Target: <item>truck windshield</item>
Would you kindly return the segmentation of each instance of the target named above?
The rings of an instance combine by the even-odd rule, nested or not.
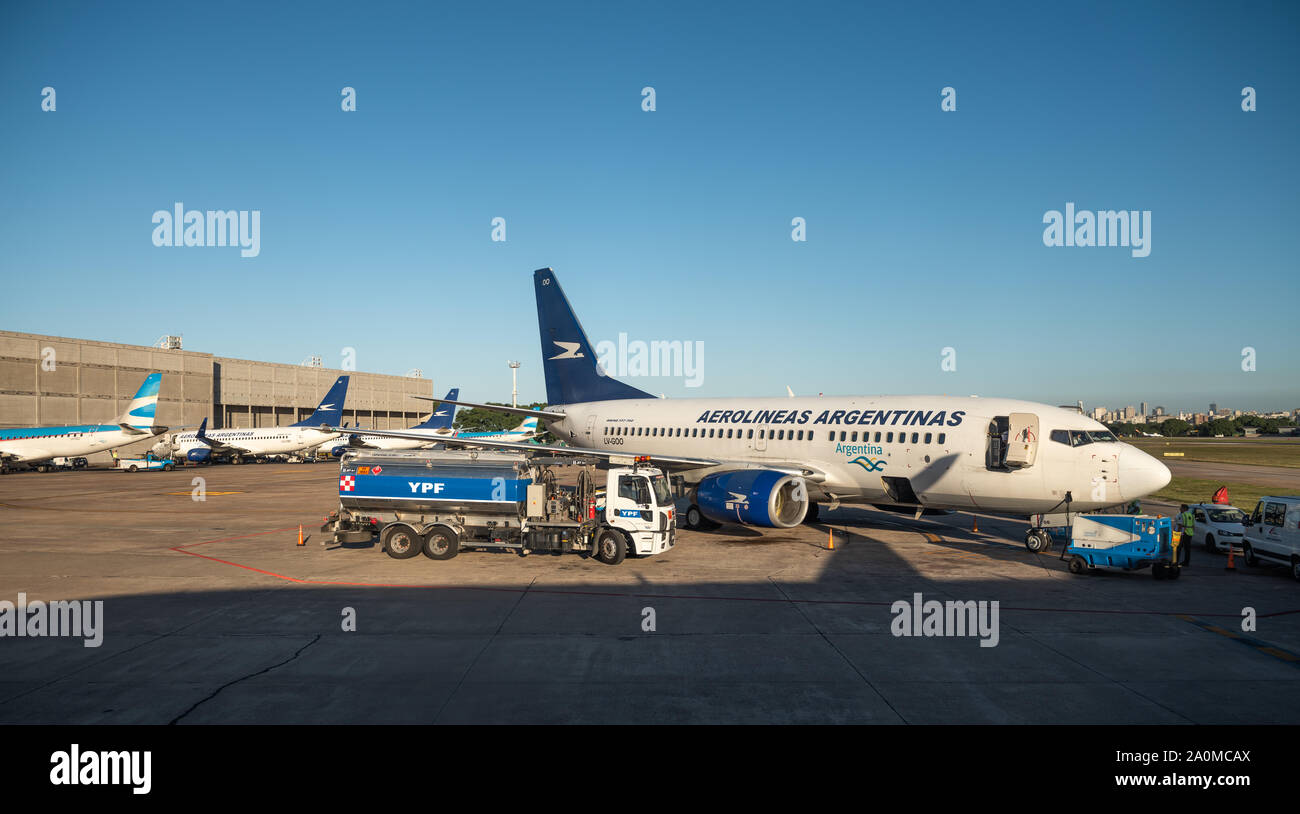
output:
[[[671,494],[667,479],[664,475],[656,475],[651,478],[651,482],[653,487],[657,505],[664,506],[671,504],[672,501]]]

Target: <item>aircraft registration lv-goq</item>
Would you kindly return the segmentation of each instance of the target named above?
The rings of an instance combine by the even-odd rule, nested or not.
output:
[[[343,375],[337,378],[311,416],[304,420],[288,426],[250,429],[228,429],[207,431],[207,418],[204,419],[197,431],[177,434],[170,440],[172,455],[198,463],[206,462],[215,457],[228,457],[232,464],[241,464],[247,459],[260,459],[264,456],[291,453],[317,446],[338,436],[338,431],[321,431],[321,425],[336,425],[340,423],[350,376]]]
[[[867,504],[920,517],[927,510],[962,510],[1025,516],[1060,511],[1086,511],[1120,505],[1159,490],[1171,480],[1166,465],[1118,439],[1100,423],[1071,410],[1033,402],[999,398],[878,395],[819,397],[660,399],[605,374],[551,268],[533,272],[548,405],[536,413],[566,448],[487,441],[493,447],[626,459],[643,455],[682,478],[690,500],[684,519],[690,528],[725,522],[785,528],[818,518],[818,504]],[[459,401],[461,405],[528,414],[529,410]]]
[[[44,469],[43,463],[55,457],[78,457],[109,450],[167,432],[168,427],[155,425],[156,409],[162,374],[155,372],[147,375],[123,415],[112,424],[57,426],[0,430],[0,471],[6,471],[10,463],[35,464]]]
[[[345,436],[325,442],[320,448],[337,458],[350,449],[362,448],[395,450],[414,449],[430,445],[444,437],[454,434],[451,428],[456,408],[454,404],[434,404],[432,412],[427,420],[403,431],[413,436],[420,436],[422,440],[414,438],[391,438],[372,434],[367,430],[350,429]],[[451,388],[445,398],[453,401],[459,398],[459,388]]]

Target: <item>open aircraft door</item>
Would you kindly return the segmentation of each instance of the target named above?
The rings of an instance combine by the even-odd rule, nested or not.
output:
[[[1039,420],[1035,414],[1025,413],[1011,413],[1009,418],[1007,447],[1005,461],[1006,466],[1022,468],[1032,466],[1036,459],[1039,437]]]

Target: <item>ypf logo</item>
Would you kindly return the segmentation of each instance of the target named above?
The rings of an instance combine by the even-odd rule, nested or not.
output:
[[[355,491],[355,477],[350,475],[343,476],[340,476],[339,487],[340,485],[340,491],[347,492],[351,492]]]

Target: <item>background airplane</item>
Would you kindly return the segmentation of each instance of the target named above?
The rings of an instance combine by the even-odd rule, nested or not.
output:
[[[353,430],[343,436],[320,445],[319,449],[335,457],[339,457],[349,449],[361,448],[380,449],[414,449],[429,445],[440,438],[454,434],[451,428],[456,408],[453,404],[439,404],[434,405],[431,415],[424,421],[404,431],[414,436],[422,436],[424,440],[413,438],[391,438],[372,434],[368,431]],[[446,394],[446,399],[453,400],[459,398],[459,388],[453,388]]]
[[[288,426],[251,429],[225,429],[208,432],[206,417],[197,431],[175,434],[169,441],[171,455],[197,463],[207,462],[219,457],[227,457],[232,464],[241,464],[247,459],[261,460],[266,455],[292,453],[314,447],[339,436],[339,432],[327,432],[320,429],[322,425],[334,426],[340,422],[345,401],[349,379],[347,375],[338,377],[311,416],[304,420]]]
[[[55,457],[84,456],[117,448],[167,431],[168,427],[155,425],[156,408],[162,374],[155,372],[147,375],[125,412],[112,424],[56,426],[0,430],[0,471],[6,471],[12,463],[35,465],[43,472],[47,469],[46,462]]]

